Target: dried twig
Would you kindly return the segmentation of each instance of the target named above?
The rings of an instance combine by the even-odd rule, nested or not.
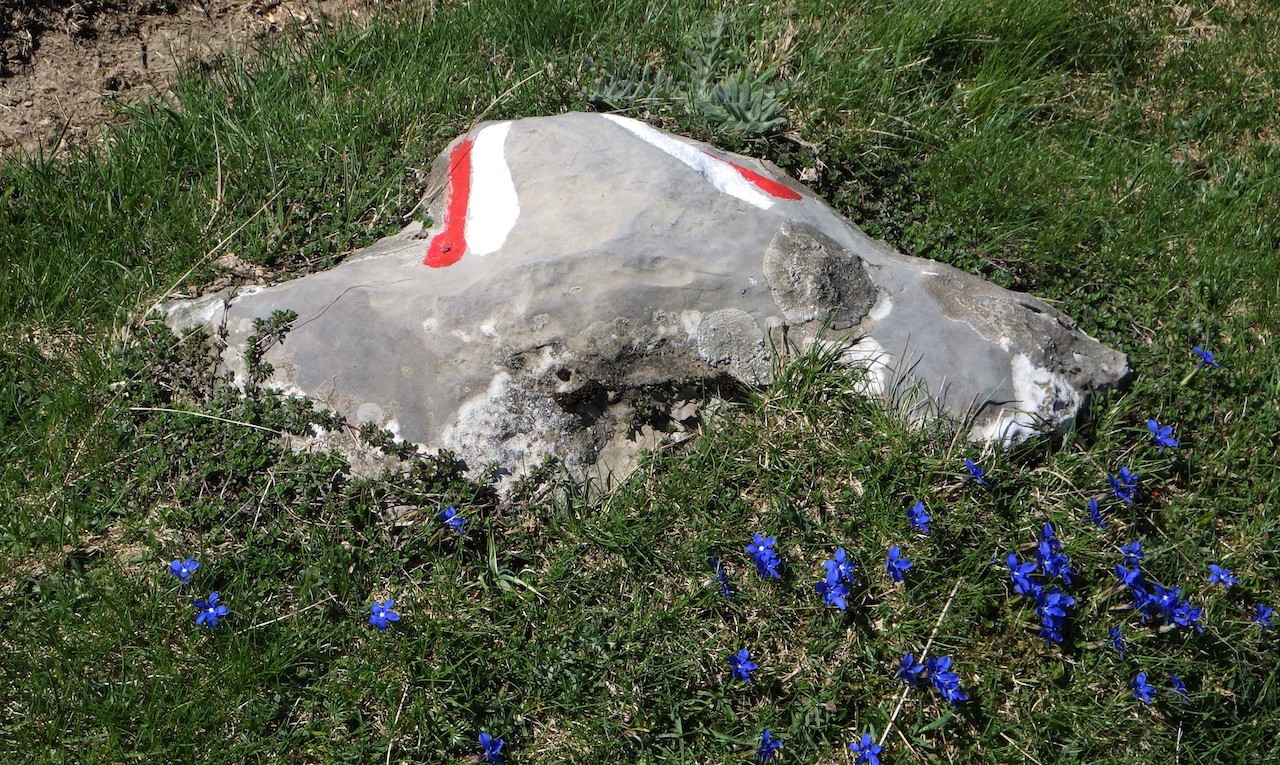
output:
[[[960,577],[956,582],[943,608],[940,613],[934,628],[920,656],[919,661],[924,663],[932,644],[940,630],[943,621],[965,577]],[[906,686],[903,691],[893,712],[877,744],[882,746],[899,715],[911,686]]]
[[[188,415],[201,418],[209,419],[229,424],[241,426],[267,432],[287,438],[290,434],[282,431],[246,422],[234,420],[200,412],[160,407],[130,407],[129,411],[146,412],[158,412]]]

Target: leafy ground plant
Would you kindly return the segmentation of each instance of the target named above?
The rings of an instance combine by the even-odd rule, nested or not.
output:
[[[0,166],[0,681],[0,753],[16,762],[613,761],[646,762],[1266,762],[1280,746],[1280,697],[1275,638],[1280,367],[1270,352],[1277,320],[1277,56],[1273,5],[1246,1],[1194,11],[1139,2],[798,2],[792,5],[501,0],[406,10],[362,30],[335,29],[183,79],[171,101],[136,106],[108,144],[45,161]],[[1098,400],[1071,432],[1007,452],[982,452],[946,427],[915,429],[854,393],[860,380],[818,355],[782,367],[777,384],[737,402],[682,448],[655,456],[608,497],[558,480],[552,465],[505,501],[460,474],[449,454],[426,458],[382,432],[353,432],[332,416],[258,386],[229,389],[210,360],[219,338],[180,337],[141,317],[159,292],[236,278],[215,262],[229,252],[275,276],[323,266],[412,216],[426,162],[473,121],[590,108],[578,78],[585,55],[672,70],[723,9],[725,30],[750,60],[772,62],[786,81],[787,133],[717,134],[704,116],[683,109],[657,115],[666,127],[773,160],[891,245],[1051,299],[1098,338],[1129,353],[1137,375],[1129,390]],[[372,443],[397,469],[376,478],[359,478],[338,453],[287,448],[321,430]]]

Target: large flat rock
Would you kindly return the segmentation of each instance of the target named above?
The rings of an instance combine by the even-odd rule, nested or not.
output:
[[[785,342],[803,348],[817,339],[840,346],[844,361],[867,368],[867,393],[893,398],[916,385],[944,412],[968,422],[972,439],[1010,443],[1071,424],[1090,393],[1118,384],[1128,373],[1126,357],[1083,334],[1069,317],[1032,296],[1008,291],[947,265],[904,255],[869,237],[776,167],[611,115],[574,114],[483,124],[456,140],[435,163],[429,231],[416,224],[355,254],[335,268],[276,285],[169,304],[171,324],[227,325],[226,366],[243,375],[242,347],[255,319],[288,308],[300,316],[285,341],[268,352],[279,386],[314,398],[355,422],[373,421],[426,449],[449,448],[475,467],[496,465],[517,476],[553,454],[574,468],[589,468],[609,443],[623,438],[627,392],[659,384],[730,377],[747,386],[770,382],[772,350]]]

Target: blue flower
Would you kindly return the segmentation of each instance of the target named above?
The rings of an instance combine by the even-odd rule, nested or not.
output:
[[[1119,499],[1128,504],[1134,504],[1137,497],[1137,485],[1139,481],[1139,476],[1132,474],[1128,467],[1121,467],[1116,477],[1108,475],[1108,480],[1112,488],[1113,494]]]
[[[882,751],[882,747],[874,742],[870,733],[864,733],[859,741],[849,743],[848,747],[853,754],[856,755],[856,765],[879,765],[880,762],[879,757]]]
[[[1090,498],[1088,505],[1090,518],[1094,525],[1099,529],[1106,529],[1106,523],[1102,517],[1100,512],[1098,500],[1095,498]]]
[[[1210,564],[1210,573],[1208,580],[1211,584],[1216,583],[1222,584],[1224,588],[1229,589],[1238,583],[1238,579],[1227,569],[1214,564]]]
[[[500,738],[494,738],[487,732],[482,731],[478,737],[478,742],[482,749],[480,757],[481,761],[492,763],[503,763],[503,758],[501,752],[504,746],[504,741]]]
[[[1183,703],[1189,703],[1190,700],[1187,688],[1184,682],[1175,674],[1171,674],[1170,679],[1174,694],[1180,696]]]
[[[460,516],[455,507],[449,506],[437,516],[445,523],[460,534],[465,534],[469,520]]]
[[[985,479],[985,470],[967,457],[965,460],[966,466],[969,476],[966,481],[973,481],[989,488],[990,484]]]
[[[736,653],[729,656],[728,660],[733,676],[747,682],[751,682],[750,672],[758,669],[758,664],[750,660],[749,649],[743,648]]]
[[[1211,351],[1205,350],[1197,346],[1192,349],[1195,354],[1199,357],[1201,366],[1221,367],[1221,364],[1214,360],[1214,355]]]
[[[1144,624],[1149,619],[1158,618],[1171,623],[1173,610],[1180,600],[1180,588],[1167,589],[1158,583],[1147,583],[1144,579],[1142,587],[1129,587],[1134,599],[1134,608],[1140,611]]]
[[[712,557],[711,561],[716,580],[723,595],[726,597],[732,596],[732,590],[730,586],[729,577],[718,557]]]
[[[1193,626],[1199,633],[1204,631],[1198,620],[1203,616],[1203,609],[1194,607],[1186,600],[1181,597],[1181,587],[1167,588],[1157,583],[1143,583],[1143,587],[1130,587],[1135,602],[1134,607],[1142,613],[1143,622],[1155,618],[1162,619],[1166,625]]]
[[[760,746],[757,751],[761,765],[766,765],[772,762],[776,762],[778,758],[778,752],[782,747],[782,742],[778,739],[774,739],[767,727],[762,733]]]
[[[219,593],[215,591],[210,594],[207,599],[198,599],[192,604],[197,610],[196,625],[206,625],[211,628],[215,628],[218,624],[220,619],[229,614],[226,606],[219,603]]]
[[[903,684],[914,686],[918,685],[919,677],[925,669],[923,664],[916,662],[913,654],[908,651],[902,658],[896,675]]]
[[[1121,549],[1125,565],[1136,565],[1146,557],[1142,549],[1140,542],[1135,540],[1125,545]]]
[[[900,548],[897,546],[892,546],[888,552],[885,565],[886,570],[895,582],[902,582],[906,571],[912,567],[913,563],[908,559],[901,557]]]
[[[847,598],[849,594],[849,586],[841,581],[832,582],[828,580],[820,580],[815,585],[815,589],[823,598],[826,605],[835,607],[842,611],[847,610]]]
[[[1108,629],[1109,639],[1109,643],[1118,653],[1122,659],[1126,653],[1126,648],[1123,642],[1122,627],[1114,626]]]
[[[1261,630],[1265,631],[1269,627],[1274,627],[1272,620],[1274,612],[1273,608],[1261,603],[1255,603],[1255,613],[1250,617],[1252,621],[1258,624]]]
[[[170,574],[180,579],[182,584],[188,584],[190,575],[200,567],[200,563],[191,556],[184,560],[176,559],[170,562],[169,567]]]
[[[1151,433],[1153,439],[1162,452],[1167,448],[1178,448],[1179,442],[1172,437],[1173,426],[1166,426],[1162,427],[1158,422],[1150,418],[1146,422],[1147,427]]]
[[[1132,590],[1146,591],[1145,582],[1140,568],[1135,566],[1131,569],[1116,563],[1115,570],[1119,583],[1125,586]]]
[[[398,622],[400,618],[399,614],[392,610],[395,603],[394,599],[388,599],[383,603],[374,602],[371,606],[371,612],[369,618],[369,623],[374,626],[380,631],[385,632],[390,623]]]
[[[1065,625],[1066,617],[1066,608],[1073,606],[1076,602],[1072,597],[1055,589],[1044,589],[1037,593],[1036,602],[1036,611],[1042,622],[1040,633],[1050,643],[1062,643],[1064,639],[1062,633],[1062,629]]]
[[[1006,565],[1009,571],[1009,576],[1014,585],[1015,593],[1023,595],[1031,595],[1035,590],[1035,584],[1029,575],[1036,569],[1036,564],[1032,562],[1021,562],[1015,554],[1011,552],[1006,555]]]
[[[932,519],[922,502],[917,501],[908,511],[910,527],[926,534],[930,534],[929,524]]]
[[[1203,632],[1203,626],[1198,622],[1203,614],[1203,609],[1191,606],[1188,600],[1180,600],[1173,609],[1171,615],[1171,622],[1182,626],[1191,626],[1199,633]]]
[[[954,706],[960,702],[968,700],[968,695],[960,689],[958,675],[950,670],[952,659],[948,656],[927,659],[928,671],[931,682],[943,697],[947,701]]]
[[[833,558],[825,561],[823,565],[826,570],[826,582],[831,585],[843,580],[851,585],[856,584],[853,572],[858,568],[852,561],[848,560],[846,550],[842,547],[838,547],[835,551]]]
[[[746,547],[747,552],[751,554],[759,575],[763,578],[781,578],[778,569],[780,559],[773,549],[777,539],[773,537],[766,538],[756,532],[752,543]]]
[[[1131,683],[1134,698],[1148,704],[1152,703],[1151,694],[1157,690],[1147,682],[1147,674],[1144,672],[1139,672]]]
[[[1043,528],[1040,540],[1037,547],[1037,560],[1045,576],[1050,579],[1059,578],[1069,586],[1073,583],[1074,570],[1070,564],[1069,556],[1061,550],[1061,543],[1057,539],[1051,524],[1046,523]]]

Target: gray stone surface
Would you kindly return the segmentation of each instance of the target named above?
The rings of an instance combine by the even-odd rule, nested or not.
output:
[[[817,339],[838,344],[846,361],[867,367],[867,392],[891,398],[919,382],[943,411],[970,421],[970,438],[1016,443],[1039,431],[1068,427],[1090,392],[1117,384],[1127,373],[1127,358],[1087,337],[1063,313],[1028,295],[1010,292],[944,264],[905,256],[866,235],[776,168],[614,116],[575,114],[482,125],[445,151],[435,165],[430,231],[416,224],[353,255],[337,267],[281,284],[169,304],[171,325],[226,323],[230,335],[226,366],[242,375],[241,349],[255,319],[285,308],[300,314],[294,330],[267,354],[283,389],[310,396],[354,421],[373,421],[428,450],[447,446],[478,470],[493,463],[518,476],[553,454],[580,471],[590,471],[602,449],[617,454],[631,415],[627,392],[654,384],[728,377],[752,386],[770,382],[772,349],[785,341],[803,347]],[[431,247],[453,264],[425,265]]]

